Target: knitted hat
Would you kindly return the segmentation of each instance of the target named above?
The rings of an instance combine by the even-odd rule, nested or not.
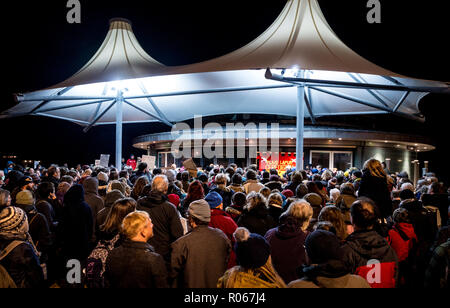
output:
[[[305,241],[305,245],[306,251],[312,263],[317,264],[321,264],[326,262],[329,260],[342,260],[343,252],[339,238],[331,232],[324,230],[316,230],[307,237]]]
[[[180,197],[178,195],[174,194],[169,194],[171,195],[168,195],[169,202],[176,206],[177,207],[179,207],[180,203]]]
[[[322,203],[322,197],[315,193],[310,193],[306,195],[305,194],[304,198],[312,207],[316,207],[321,205]]]
[[[24,190],[24,191],[19,192],[16,197],[16,204],[19,205],[34,205],[35,201],[32,192],[28,190]]]
[[[205,200],[201,199],[202,200],[198,200],[191,203],[188,210],[189,216],[195,217],[196,218],[203,222],[205,222],[209,223],[211,220],[211,210],[209,204]]]
[[[205,198],[205,199],[208,203],[209,204],[210,208],[214,209],[219,207],[223,203],[223,199],[220,194],[214,191],[213,191],[209,193],[208,194]]]
[[[294,195],[294,193],[289,189],[287,189],[283,191],[282,194],[287,198],[293,197]]]
[[[270,255],[270,246],[264,238],[258,234],[251,233],[245,228],[238,228],[234,234],[236,241],[235,247],[234,247],[237,259],[237,263],[241,266],[245,268],[258,268],[265,265]]]
[[[125,185],[121,182],[117,180],[113,180],[115,181],[112,181],[111,186],[111,191],[113,190],[117,190],[121,191],[125,196],[126,192],[126,188]]]
[[[269,181],[280,181],[280,177],[277,175],[271,175],[269,179]]]
[[[99,174],[98,172],[97,179],[100,181],[106,182],[107,183],[109,179],[107,174],[103,172],[100,172]]]
[[[26,213],[21,209],[16,207],[4,207],[0,212],[0,232],[6,232],[20,230],[22,226],[26,223],[27,219]]]

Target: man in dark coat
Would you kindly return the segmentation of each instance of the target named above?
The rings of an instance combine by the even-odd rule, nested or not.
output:
[[[169,202],[166,195],[168,188],[168,181],[166,176],[162,175],[159,175],[154,178],[152,185],[152,190],[148,196],[139,200],[137,206],[137,210],[143,211],[147,212],[152,220],[154,236],[150,239],[148,243],[153,246],[156,252],[162,256],[167,263],[170,263],[170,254],[171,252],[170,245],[184,234],[183,228],[177,210],[174,205]]]
[[[348,236],[344,247],[346,250],[345,259],[345,263],[354,273],[359,275],[366,279],[371,286],[377,288],[393,288],[396,286],[398,274],[398,259],[394,249],[389,245],[387,241],[374,230],[374,226],[377,220],[374,203],[369,199],[360,199],[353,204],[351,208],[351,217],[355,232]]]
[[[153,247],[146,242],[153,236],[153,225],[151,220],[146,212],[132,212],[124,220],[122,225],[123,227],[122,231],[125,235],[126,239],[120,247],[116,248],[110,252],[106,261],[105,278],[105,286],[112,288],[168,288],[167,273],[163,258],[159,254],[155,253]]]
[[[191,203],[188,210],[189,222],[193,230],[172,244],[171,275],[172,283],[174,287],[189,288],[216,288],[219,279],[225,273],[231,249],[231,245],[229,240],[221,230],[208,227],[211,217],[211,212],[209,204],[204,200],[198,200]]]

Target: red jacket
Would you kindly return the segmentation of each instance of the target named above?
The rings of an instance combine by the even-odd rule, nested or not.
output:
[[[396,223],[392,229],[390,230],[388,235],[387,240],[390,246],[396,251],[398,258],[399,262],[403,261],[408,258],[409,253],[413,246],[415,241],[418,242],[417,237],[414,231],[413,225],[408,223]]]
[[[211,209],[211,220],[209,226],[215,228],[222,230],[231,242],[233,248],[235,243],[234,239],[233,234],[236,230],[238,226],[235,222],[231,217],[231,216],[224,211],[219,209]],[[236,256],[233,249],[230,255],[230,259],[228,265],[228,269],[236,265]]]
[[[127,166],[133,167],[132,168],[132,170],[136,170],[137,163],[136,160],[128,159],[127,164],[126,162]]]

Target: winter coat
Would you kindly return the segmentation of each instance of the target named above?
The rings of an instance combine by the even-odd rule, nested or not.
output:
[[[237,223],[239,227],[244,227],[248,229],[252,233],[256,233],[263,236],[267,233],[267,231],[273,228],[277,225],[273,218],[269,214],[268,208],[263,207],[257,207],[250,210],[244,210]]]
[[[266,233],[265,238],[270,245],[271,249],[272,262],[274,267],[280,276],[282,277],[286,284],[299,278],[299,271],[304,263],[305,264],[307,259],[305,254],[304,243],[309,232],[304,232],[298,224],[294,220],[287,218],[281,226],[270,230]]]
[[[392,207],[392,203],[386,177],[380,177],[372,176],[368,170],[364,170],[362,176],[358,193],[358,197],[365,197],[369,198],[374,201],[378,208],[379,212],[381,218],[385,218],[390,216],[393,212]]]
[[[303,268],[305,278],[292,282],[287,286],[290,288],[370,288],[370,286],[365,279],[357,275],[353,275],[349,273],[342,261],[338,260],[330,260],[326,263]]]
[[[146,211],[149,215],[152,221],[154,236],[147,242],[154,248],[155,252],[159,254],[169,263],[171,250],[170,245],[184,234],[183,228],[177,211],[174,205],[170,203],[165,195],[161,193],[152,191],[148,197],[139,199],[137,206],[137,210]]]
[[[52,232],[57,227],[58,223],[59,222],[55,221],[56,218],[56,214],[53,207],[52,203],[49,202],[49,200],[38,200],[35,205],[37,211],[45,216],[46,219],[49,227]]]
[[[238,220],[243,211],[243,208],[239,206],[235,205],[231,205],[231,206],[226,208],[225,210],[233,219],[237,224],[237,222]]]
[[[90,248],[89,244],[92,238],[93,230],[93,225],[92,212],[90,207],[84,200],[84,188],[80,185],[75,185],[65,194],[63,214],[61,225],[61,238],[63,242],[63,251],[64,255],[68,260],[72,259],[83,260],[89,256],[90,252]]]
[[[281,215],[284,211],[282,207],[278,205],[274,204],[269,204],[269,214],[273,219],[276,224],[278,224],[279,220]]]
[[[211,221],[209,225],[210,227],[222,230],[230,241],[233,247],[235,242],[233,235],[238,227],[237,225],[230,215],[223,211],[219,209],[211,209]],[[227,269],[236,265],[236,255],[232,249],[230,256]]]
[[[219,187],[214,188],[212,191],[216,192],[221,195],[221,196],[223,200],[223,208],[225,208],[231,205],[232,203],[232,198],[235,193],[234,191],[226,187],[219,186]]]
[[[9,253],[4,259],[0,261],[0,264],[4,267],[18,288],[44,288],[44,278],[43,271],[40,265],[39,257],[35,253],[33,248],[27,242],[23,242]],[[0,237],[0,251],[3,251],[13,240],[6,240]]]
[[[228,188],[234,191],[235,193],[240,192],[245,193],[245,190],[243,186],[241,185],[237,185],[233,184],[227,187]]]
[[[359,230],[361,231],[356,231],[347,237],[344,247],[347,253],[345,254],[344,263],[350,268],[352,273],[359,275],[366,279],[368,281],[372,288],[395,288],[398,275],[398,259],[394,249],[388,244],[388,242],[375,231],[371,230]],[[379,273],[380,283],[375,282],[370,279],[372,277],[370,273],[372,267],[367,265],[369,260],[377,260],[380,264],[381,271]]]
[[[110,288],[118,289],[125,288],[168,288],[167,271],[163,258],[159,254],[155,253],[153,248],[147,243],[134,242],[130,240],[125,240],[121,246],[112,250],[109,254],[106,261],[105,280],[105,285]]]
[[[399,207],[406,209],[408,212],[409,218],[413,226],[419,242],[426,242],[430,247],[434,240],[437,232],[437,228],[435,216],[432,212],[425,208],[420,201],[413,199],[409,200],[406,200],[401,203]]]
[[[226,236],[221,230],[208,227],[209,226],[198,226],[188,234],[180,238],[172,244],[172,249],[171,266],[172,270],[170,276],[173,281],[173,287],[190,288],[216,288],[218,280],[225,273],[231,248],[230,242]]]
[[[257,180],[248,180],[244,186],[245,193],[248,195],[251,192],[259,192],[262,188],[266,187],[262,184],[257,182]]]
[[[413,247],[414,243],[418,241],[415,233],[412,224],[406,223],[396,223],[390,231],[389,229],[389,234],[387,240],[390,246],[394,249],[396,253],[398,258],[398,262],[402,262],[408,258],[409,253]]]
[[[45,262],[47,253],[51,247],[52,243],[52,235],[49,228],[47,221],[44,215],[38,212],[34,206],[27,206],[17,205],[26,212],[29,226],[29,233],[38,251],[44,253],[43,258],[41,261]]]

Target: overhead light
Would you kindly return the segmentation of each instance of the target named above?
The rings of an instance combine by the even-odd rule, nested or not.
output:
[[[388,141],[386,140],[383,142],[388,143]]]
[[[338,139],[341,141],[344,139],[340,138]]]

